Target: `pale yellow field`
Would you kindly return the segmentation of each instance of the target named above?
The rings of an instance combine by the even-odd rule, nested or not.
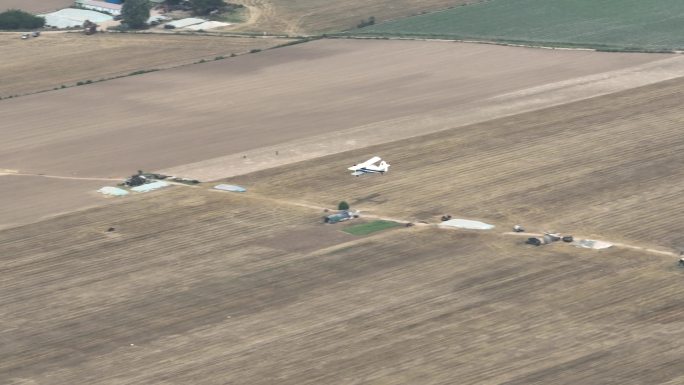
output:
[[[250,16],[246,23],[228,28],[246,31],[256,32],[283,33],[291,35],[306,35],[325,32],[341,31],[356,28],[361,21],[373,16],[379,22],[416,15],[422,12],[434,11],[475,2],[478,0],[375,0],[351,1],[304,0],[234,0],[233,2],[245,5],[250,10]]]
[[[0,0],[0,12],[1,12],[7,9],[18,9],[36,14],[40,13],[49,12],[68,7],[74,4],[74,0]]]
[[[0,101],[0,113],[3,117],[3,139],[0,145],[0,168],[22,173],[72,177],[123,178],[139,170],[160,171],[207,181],[266,167],[390,141],[544,107],[653,81],[676,70],[666,66],[683,62],[673,55],[617,54],[576,51],[557,51],[443,42],[323,40],[233,58]],[[78,180],[51,181],[50,198],[60,201],[59,210],[32,203],[46,194],[26,185],[0,183],[2,195],[14,198],[0,202],[0,226],[29,222],[45,216],[92,204],[94,190],[91,182],[81,184],[82,193],[76,193]],[[149,44],[148,36],[140,36],[141,42]],[[271,158],[263,164],[259,159],[265,155]]]
[[[288,40],[264,38],[240,38],[213,36],[200,36],[165,34],[127,34],[105,33],[88,36],[77,33],[43,33],[40,37],[22,40],[19,33],[0,33],[0,97],[4,97],[54,89],[63,85],[74,86],[77,82],[94,81],[125,75],[141,70],[163,69],[192,63],[202,60],[213,60],[218,56],[229,57],[231,53],[240,54],[256,49],[262,49],[285,43]]]
[[[457,128],[444,132],[361,149],[230,179],[264,195],[331,206],[343,199],[360,209],[415,221],[424,220],[435,222],[443,214],[493,223],[507,229],[519,222],[534,231],[547,230],[594,237],[646,246],[659,246],[665,250],[684,250],[684,224],[679,220],[684,213],[684,138],[680,133],[684,115],[680,105],[684,79],[675,80],[552,108]],[[346,168],[375,155],[381,156],[392,165],[387,175],[350,176]]]
[[[321,225],[318,211],[278,204],[249,196],[180,187],[0,233],[0,249],[3,255],[2,326],[0,333],[0,383],[7,384],[216,384],[221,383],[244,384],[519,384],[677,384],[684,381],[680,292],[682,273],[670,259],[617,249],[601,252],[580,250],[564,244],[538,248],[522,245],[518,239],[490,233],[474,234],[423,227],[399,228],[360,239],[339,231],[342,225]]]
[[[684,383],[681,283],[684,270],[676,265],[676,250],[684,247],[684,169],[681,60],[678,56],[543,50],[436,42],[324,40],[260,53],[1,101],[0,182],[0,384],[297,384],[438,384],[575,385],[579,384],[674,385]],[[244,175],[226,179],[249,189],[241,194],[212,190],[213,182],[115,198],[101,197],[94,191],[140,169],[183,171],[189,176]],[[562,242],[537,248],[523,244],[525,238],[504,233],[518,222],[531,231],[549,230],[629,244],[600,251],[579,249]],[[375,216],[417,222],[362,238],[339,230]],[[322,224],[323,207],[333,207],[343,199],[362,212],[362,219],[334,225]],[[487,232],[448,230],[436,227],[442,214],[492,223],[497,228]],[[377,154],[393,164],[387,175],[351,176],[346,168]]]

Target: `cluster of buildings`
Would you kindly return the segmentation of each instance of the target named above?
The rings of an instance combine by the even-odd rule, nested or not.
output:
[[[100,12],[108,13],[114,16],[120,15],[122,6],[124,1],[122,0],[75,0],[75,5],[81,8],[86,9],[92,10]],[[154,4],[160,4],[165,0],[148,0]]]
[[[121,15],[123,4],[125,0],[74,0],[74,8],[67,8],[47,14],[39,15],[46,19],[46,26],[57,28],[70,28],[82,26],[86,20],[98,24],[112,20]],[[159,4],[165,0],[149,0],[150,2]]]
[[[101,25],[115,20],[119,20],[125,0],[75,0],[74,7],[62,9],[53,13],[38,15],[45,18],[47,27],[58,28],[71,28],[84,26],[86,21]],[[186,18],[167,23],[164,27],[170,29],[182,29],[198,31],[213,29],[229,25],[229,23],[214,21],[210,21],[198,18]],[[155,14],[148,19],[147,23],[153,26],[172,19],[163,15]],[[156,5],[162,4],[165,0],[147,0]]]

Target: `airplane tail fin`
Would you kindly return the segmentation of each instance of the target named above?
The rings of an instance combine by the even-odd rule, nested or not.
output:
[[[390,164],[384,161],[380,161],[382,162],[379,165],[379,166],[382,170],[382,172],[387,172],[389,170]]]

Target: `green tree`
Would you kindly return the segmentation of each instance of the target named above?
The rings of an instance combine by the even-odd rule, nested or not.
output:
[[[189,0],[189,1],[194,13],[197,15],[208,15],[211,11],[227,6],[227,3],[223,0]]]
[[[349,204],[345,201],[341,201],[338,205],[338,210],[349,210]]]
[[[134,29],[140,29],[147,26],[147,21],[150,16],[150,4],[148,0],[127,0],[124,4],[121,12],[122,18],[122,22]]]
[[[12,30],[21,29],[31,29],[42,28],[45,24],[45,19],[42,17],[38,17],[23,11],[15,9],[11,9],[4,12],[0,13],[0,29]]]

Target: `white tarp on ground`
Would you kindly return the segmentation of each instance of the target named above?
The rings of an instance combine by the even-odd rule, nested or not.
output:
[[[90,10],[75,9],[71,8],[67,8],[52,13],[40,15],[46,19],[46,26],[51,27],[63,28],[74,27],[78,27],[82,26],[86,19],[95,23],[99,23],[113,20],[113,17],[106,14]]]
[[[154,182],[145,184],[131,188],[132,191],[139,192],[146,192],[162,188],[170,185],[169,184],[169,183],[162,181],[156,181]]]
[[[227,26],[232,25],[229,23],[227,23],[215,21],[208,21],[201,23],[192,25],[185,28],[184,29],[188,30],[192,30],[196,31],[201,30],[205,30]]]
[[[240,186],[224,184],[220,184],[215,186],[214,185],[214,189],[223,190],[223,191],[240,192],[244,192],[247,190],[246,189]]]
[[[460,228],[466,229],[487,230],[494,228],[495,226],[483,222],[463,219],[450,219],[452,220],[445,221],[440,224],[442,226]]]
[[[196,18],[187,18],[183,19],[177,20],[167,23],[167,25],[170,25],[176,28],[182,28],[189,27],[187,26],[203,23],[207,20]]]
[[[104,187],[103,187],[97,191],[99,192],[106,195],[117,196],[124,196],[129,194],[129,192],[123,189],[115,187],[108,186]]]
[[[605,249],[610,247],[613,246],[611,243],[602,241],[594,240],[583,239],[578,241],[574,243],[576,247],[595,249],[599,250],[601,249]]]

